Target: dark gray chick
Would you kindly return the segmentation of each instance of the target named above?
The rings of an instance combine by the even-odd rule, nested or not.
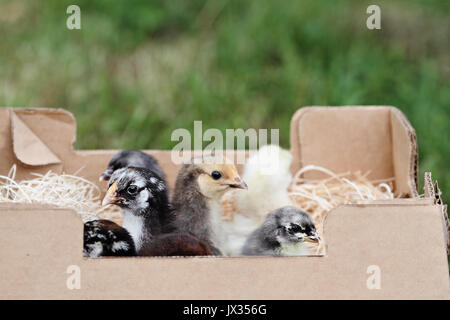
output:
[[[275,210],[268,215],[262,226],[253,232],[246,241],[242,250],[242,255],[257,256],[294,256],[309,255],[310,251],[308,243],[318,243],[320,239],[317,234],[316,229],[312,220],[308,214],[292,206],[287,206]]]
[[[143,168],[148,169],[154,172],[161,180],[165,180],[165,175],[163,171],[154,157],[143,152],[138,150],[122,150],[116,154],[112,157],[105,172],[100,176],[99,180],[102,181],[102,180],[107,181],[110,179],[112,174],[117,170],[122,168],[131,167]]]

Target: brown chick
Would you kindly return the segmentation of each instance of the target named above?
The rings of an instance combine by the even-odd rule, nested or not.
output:
[[[222,224],[222,215],[221,200],[223,195],[227,192],[236,188],[245,190],[247,186],[238,173],[237,169],[231,161],[225,158],[217,156],[205,156],[202,158],[193,158],[190,164],[186,164],[181,168],[177,178],[172,200],[172,205],[174,212],[174,225],[178,231],[193,234],[208,245],[214,255],[223,255],[227,237]]]

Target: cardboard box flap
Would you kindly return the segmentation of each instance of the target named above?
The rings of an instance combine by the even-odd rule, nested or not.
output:
[[[13,145],[13,150],[16,158],[24,164],[32,166],[39,166],[51,164],[58,164],[62,162],[42,141],[39,137],[35,135],[33,131],[12,111],[10,112],[11,121],[11,126]]]
[[[294,157],[292,171],[297,172],[301,167],[312,164],[324,167],[338,173],[360,171],[364,173],[369,172],[369,180],[381,180],[394,178],[394,187],[396,195],[411,197],[417,197],[417,147],[415,133],[410,124],[399,110],[393,107],[385,106],[376,107],[372,106],[360,106],[348,107],[305,107],[296,112],[291,121],[291,151]],[[323,177],[321,173],[307,172],[304,177],[316,179]]]
[[[393,162],[396,181],[396,190],[398,194],[410,195],[412,197],[418,197],[417,186],[418,159],[417,141],[415,131],[407,119],[401,111],[391,106],[390,112],[393,158]]]
[[[18,181],[31,178],[31,173],[37,173],[44,174],[51,170],[57,173],[61,173],[72,160],[75,154],[73,148],[73,144],[75,140],[76,128],[75,120],[72,114],[62,109],[22,108],[0,108],[0,150],[2,150],[2,156],[0,159],[0,174],[6,175],[14,164],[17,168],[15,178]]]

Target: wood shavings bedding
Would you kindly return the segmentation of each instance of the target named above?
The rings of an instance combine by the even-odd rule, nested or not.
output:
[[[340,205],[356,203],[360,201],[395,199],[392,191],[394,178],[387,179],[382,181],[370,181],[367,177],[369,173],[353,172],[337,174],[325,168],[310,165],[304,167],[296,173],[288,190],[288,194],[293,204],[311,215],[322,240],[319,245],[312,247],[311,255],[325,255],[325,242],[323,236],[323,221],[329,211]],[[14,164],[7,176],[0,176],[0,202],[27,203],[36,203],[54,205],[60,207],[74,209],[81,217],[84,222],[96,219],[107,219],[122,225],[123,218],[119,208],[115,206],[101,207],[101,200],[102,193],[98,186],[74,173],[73,175],[65,174],[60,175],[50,171],[45,174],[31,173],[36,178],[15,182],[16,168]],[[322,172],[329,177],[320,180],[304,179],[303,174],[312,171]]]
[[[49,204],[59,207],[72,209],[79,214],[84,222],[101,218],[111,220],[120,224],[122,223],[122,217],[119,209],[113,206],[105,207],[101,207],[101,192],[97,185],[77,175],[79,171],[73,175],[65,174],[57,174],[50,171],[45,174],[30,173],[37,178],[15,182],[16,170],[16,165],[13,165],[7,176],[0,175],[0,202]]]
[[[383,200],[394,199],[393,188],[394,177],[380,181],[370,181],[367,177],[370,172],[363,174],[360,171],[337,174],[325,168],[313,165],[308,165],[299,170],[294,176],[290,187],[288,193],[294,205],[310,214],[316,226],[318,233],[322,240],[319,244],[312,247],[312,254],[321,255],[325,254],[326,243],[323,238],[323,221],[329,211],[334,208],[340,205],[357,203],[361,201],[374,200]],[[322,172],[329,177],[320,180],[304,179],[304,173],[312,171]]]

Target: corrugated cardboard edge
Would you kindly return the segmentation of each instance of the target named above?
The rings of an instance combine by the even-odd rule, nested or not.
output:
[[[395,107],[390,106],[391,110],[391,125],[393,131],[396,129],[395,122],[398,121],[401,123],[403,131],[402,133],[406,133],[410,142],[411,143],[407,146],[409,149],[409,167],[405,168],[401,167],[398,167],[398,163],[406,161],[405,160],[401,161],[394,161],[397,165],[394,169],[397,176],[406,169],[407,171],[405,174],[410,178],[407,180],[410,194],[408,194],[412,197],[418,197],[418,147],[416,134],[414,129],[402,111]],[[396,148],[400,146],[395,144],[395,141],[393,141],[393,156],[397,157]],[[406,187],[401,186],[401,189],[406,190]],[[393,140],[396,135],[393,133]]]
[[[417,151],[417,141],[414,129],[400,110],[392,106],[309,106],[305,106],[296,111],[291,120],[290,138],[291,144],[291,151],[293,158],[291,169],[292,173],[294,174],[303,167],[300,132],[298,131],[300,120],[306,113],[316,110],[336,110],[341,109],[348,110],[353,109],[358,110],[369,109],[373,110],[379,108],[388,108],[391,113],[391,131],[393,119],[396,120],[400,123],[401,127],[407,135],[410,142],[408,153],[407,180],[407,187],[400,185],[399,188],[401,187],[403,196],[418,197],[417,186],[418,156]],[[395,157],[397,153],[393,152],[393,157]],[[394,166],[394,174],[395,172],[396,168]],[[393,164],[395,159],[392,158]],[[396,171],[400,171],[398,167]],[[395,148],[394,143],[392,148]]]
[[[443,203],[441,196],[442,194],[438,186],[438,181],[433,182],[431,172],[425,172],[424,183],[424,193],[425,197],[432,200],[434,204],[438,205],[442,207],[442,211],[443,221],[445,236],[447,240],[447,253],[450,254],[450,224],[447,211],[447,205]]]

